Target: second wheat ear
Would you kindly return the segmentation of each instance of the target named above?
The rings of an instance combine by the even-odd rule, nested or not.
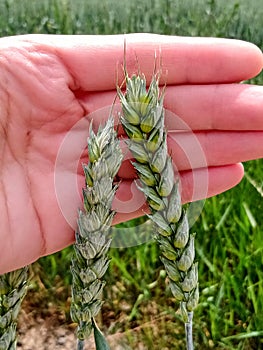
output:
[[[84,349],[84,342],[94,330],[94,336],[97,350],[105,350],[109,349],[107,342],[103,335],[99,330],[94,319],[100,310],[103,303],[101,294],[105,284],[103,279],[104,275],[107,270],[110,260],[107,255],[111,242],[110,229],[115,212],[111,209],[112,201],[118,186],[114,182],[114,178],[118,171],[122,160],[122,155],[117,135],[114,129],[114,119],[110,117],[105,126],[101,126],[96,135],[91,128],[88,140],[88,150],[89,160],[88,164],[83,166],[85,178],[85,187],[83,190],[84,210],[79,212],[78,225],[78,229],[76,233],[76,242],[74,246],[75,253],[73,258],[71,267],[73,279],[72,284],[72,295],[71,314],[72,320],[78,324],[77,332],[78,342],[77,349],[80,350]]]
[[[198,266],[195,260],[194,235],[189,232],[189,225],[186,211],[182,208],[178,182],[175,178],[172,160],[167,151],[167,137],[164,122],[165,112],[163,106],[164,93],[160,93],[158,76],[154,75],[147,90],[145,77],[141,74],[130,77],[125,73],[126,90],[124,94],[119,87],[118,93],[122,107],[121,123],[129,139],[128,146],[135,160],[133,164],[141,182],[139,189],[144,193],[151,211],[149,218],[153,221],[155,229],[155,237],[161,251],[161,259],[168,275],[170,287],[173,295],[180,304],[181,314],[185,323],[187,350],[193,350],[192,327],[193,310],[197,307],[199,297],[198,284]]]

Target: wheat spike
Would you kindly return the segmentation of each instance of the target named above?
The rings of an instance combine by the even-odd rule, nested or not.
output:
[[[83,191],[84,207],[84,211],[79,211],[78,224],[78,229],[76,233],[76,242],[74,246],[75,252],[71,267],[73,279],[72,288],[72,293],[71,316],[73,321],[78,323],[77,334],[79,341],[79,349],[83,348],[82,344],[85,338],[89,337],[93,329],[93,319],[98,313],[103,302],[101,298],[101,293],[105,284],[103,277],[109,265],[109,259],[107,255],[111,243],[110,230],[113,217],[115,213],[111,208],[114,195],[118,187],[114,182],[114,178],[120,166],[122,159],[122,154],[114,127],[114,122],[111,117],[104,127],[100,127],[97,134],[90,130],[88,141],[89,164],[83,166],[86,185]]]
[[[189,232],[189,225],[186,211],[182,208],[178,182],[175,178],[172,161],[167,151],[166,131],[164,125],[164,112],[163,103],[164,93],[160,93],[159,86],[159,78],[156,73],[152,79],[148,89],[147,89],[145,77],[141,74],[130,77],[126,74],[126,91],[122,92],[119,87],[118,93],[122,107],[121,123],[129,139],[128,144],[135,160],[134,165],[141,183],[138,187],[145,195],[151,211],[149,218],[154,222],[156,233],[156,238],[162,253],[161,259],[166,269],[172,294],[180,304],[182,316],[185,323],[189,323],[192,317],[192,313],[198,302],[198,269],[195,260],[194,235]]]
[[[28,267],[25,267],[18,270],[13,271],[0,276],[0,350],[15,350],[17,341],[16,337],[17,319],[21,306],[21,304],[27,292],[28,286],[27,282],[28,276]]]

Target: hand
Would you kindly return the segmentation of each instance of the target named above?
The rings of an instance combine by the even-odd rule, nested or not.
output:
[[[40,257],[60,250],[74,241],[74,229],[70,226],[73,219],[66,216],[71,214],[76,218],[77,208],[81,206],[81,199],[70,185],[78,171],[79,189],[84,183],[81,166],[75,167],[85,146],[88,130],[80,127],[83,120],[88,123],[92,116],[95,128],[105,118],[94,112],[105,106],[111,106],[116,95],[116,79],[123,80],[122,72],[124,36],[61,36],[31,35],[0,39],[0,106],[1,160],[0,205],[1,221],[0,228],[1,242],[0,273],[12,270],[34,261]],[[243,168],[239,162],[263,157],[263,87],[236,83],[253,77],[261,71],[263,62],[261,51],[252,44],[232,40],[205,38],[185,38],[140,34],[126,36],[126,60],[129,73],[140,71],[150,80],[155,62],[155,51],[160,58],[163,75],[161,82],[166,84],[165,108],[170,111],[167,116],[168,140],[171,153],[181,176],[183,202],[216,195],[236,185],[243,177]],[[116,216],[116,222],[127,220],[142,214],[144,209],[140,202],[141,195],[132,186],[134,174],[127,160],[119,172],[121,182],[117,202],[129,201],[132,193],[133,207],[125,213],[119,211]],[[207,184],[206,191],[198,189],[205,180]],[[181,133],[173,132],[178,126],[185,130]]]

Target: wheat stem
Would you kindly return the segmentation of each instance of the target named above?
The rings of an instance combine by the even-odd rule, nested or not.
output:
[[[192,332],[193,327],[192,323],[193,317],[193,311],[189,312],[188,313],[188,322],[185,322],[185,328],[186,340],[187,350],[192,350],[194,349],[193,342],[193,330]]]
[[[84,340],[82,340],[78,339],[77,344],[77,350],[83,350],[84,348],[84,344],[85,344]]]

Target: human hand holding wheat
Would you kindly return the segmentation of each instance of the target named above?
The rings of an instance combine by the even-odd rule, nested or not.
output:
[[[122,80],[122,69],[124,36],[24,36],[0,39],[0,82],[1,134],[1,191],[0,200],[1,224],[0,228],[1,242],[0,274],[30,263],[39,257],[60,250],[74,241],[74,228],[69,225],[58,202],[54,182],[54,171],[60,172],[69,212],[76,213],[81,203],[75,200],[76,195],[67,184],[68,180],[75,177],[76,169],[75,164],[78,160],[80,149],[74,144],[64,153],[59,168],[54,169],[59,149],[65,136],[77,122],[98,109],[112,104],[116,94],[116,77]],[[127,69],[131,73],[140,69],[150,82],[156,53],[160,53],[164,75],[159,84],[167,84],[164,107],[176,114],[186,123],[191,131],[176,135],[171,131],[176,128],[173,118],[167,120],[169,150],[180,172],[182,188],[182,197],[184,202],[215,195],[236,185],[242,179],[243,169],[239,162],[262,157],[263,153],[263,103],[263,88],[235,83],[255,76],[262,68],[262,54],[255,46],[243,42],[220,39],[181,38],[142,34],[126,35],[127,51]],[[119,176],[122,180],[117,196],[122,201],[129,199],[131,184],[135,175],[127,160],[119,171]],[[203,149],[206,161],[196,158],[190,163],[178,145],[191,148],[191,135],[193,131]],[[206,193],[195,192],[196,198],[192,196],[193,191],[192,174],[201,182],[208,169],[208,189]],[[139,207],[128,213],[116,213],[115,222],[124,221],[140,215],[145,211],[145,207]],[[86,142],[86,130],[74,130],[75,136],[82,135],[83,149]],[[84,180],[81,165],[78,169],[79,189],[83,186]],[[96,128],[102,121],[99,117],[93,121]]]

